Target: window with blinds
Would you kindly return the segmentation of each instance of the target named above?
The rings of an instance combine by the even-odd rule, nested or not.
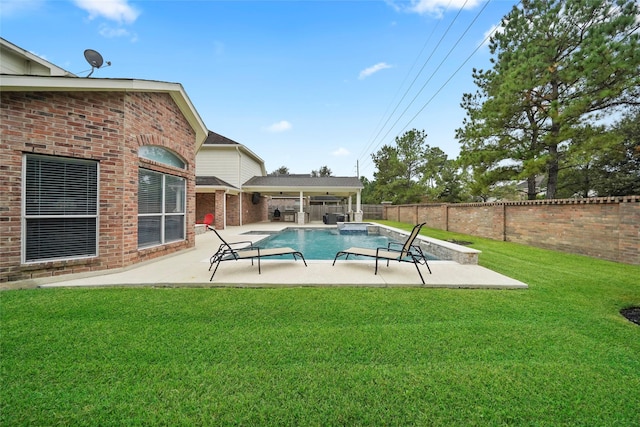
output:
[[[139,173],[138,202],[138,247],[143,248],[185,239],[185,207],[186,181],[182,178],[140,168]]]
[[[98,228],[98,163],[94,161],[37,155],[26,155],[24,159],[24,186],[23,190],[24,218],[23,260],[27,263],[97,256]]]

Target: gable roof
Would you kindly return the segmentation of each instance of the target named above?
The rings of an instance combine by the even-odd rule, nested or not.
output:
[[[4,92],[80,92],[85,91],[108,92],[140,92],[163,93],[169,94],[196,133],[196,149],[200,147],[207,135],[208,131],[201,118],[181,84],[147,80],[124,79],[86,78],[51,76],[0,75],[0,90]]]
[[[206,186],[225,187],[237,189],[236,187],[229,183],[215,176],[196,176],[196,185],[201,186]]]
[[[235,150],[241,152],[256,162],[260,167],[263,174],[267,174],[265,169],[264,160],[244,145],[224,136],[209,130],[206,139],[200,148],[206,150]]]
[[[241,144],[228,138],[213,131],[209,131],[206,139],[203,145],[241,145]]]

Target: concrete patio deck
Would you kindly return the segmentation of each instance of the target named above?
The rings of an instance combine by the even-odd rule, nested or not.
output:
[[[414,266],[408,263],[391,263],[389,267],[381,263],[378,275],[374,275],[374,261],[339,260],[333,267],[331,261],[307,260],[307,268],[301,260],[294,261],[292,257],[263,258],[261,262],[262,274],[258,274],[257,262],[252,266],[249,260],[223,262],[210,283],[209,259],[221,242],[213,232],[207,232],[196,236],[195,248],[151,261],[122,269],[45,278],[19,282],[0,284],[1,289],[36,287],[141,286],[174,287],[295,287],[318,286],[401,287],[515,289],[527,289],[526,284],[477,265],[464,265],[451,261],[428,261],[433,274],[429,274],[426,266],[419,266],[427,284],[422,284]],[[242,234],[251,231],[274,231],[297,225],[284,223],[258,223],[218,231],[227,242],[257,240],[265,236],[257,234]],[[304,227],[327,227],[322,224],[311,224]]]

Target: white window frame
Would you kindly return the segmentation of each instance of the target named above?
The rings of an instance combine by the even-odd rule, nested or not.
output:
[[[138,250],[142,250],[163,245],[170,243],[184,241],[186,240],[186,200],[187,182],[186,178],[180,176],[163,173],[147,168],[140,167],[138,172],[139,174],[143,171],[161,176],[161,199],[160,204],[161,208],[161,212],[145,213],[138,212],[138,233],[140,233],[140,218],[149,217],[160,217],[160,242],[141,244],[138,237]],[[176,178],[182,180],[183,188],[181,193],[181,200],[179,201],[182,206],[180,212],[167,212],[166,205],[167,181],[167,177]],[[172,216],[182,216],[182,229],[183,233],[181,237],[176,239],[167,240],[165,233],[166,225],[166,219]]]

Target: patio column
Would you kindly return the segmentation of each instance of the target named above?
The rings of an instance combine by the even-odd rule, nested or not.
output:
[[[303,202],[304,200],[303,191],[300,191],[299,196],[299,200],[300,206],[299,211],[296,215],[296,223],[300,225],[304,225],[306,223]]]
[[[361,207],[361,191],[359,188],[356,195],[356,206],[355,221],[358,222],[362,222],[363,220],[363,213]]]

